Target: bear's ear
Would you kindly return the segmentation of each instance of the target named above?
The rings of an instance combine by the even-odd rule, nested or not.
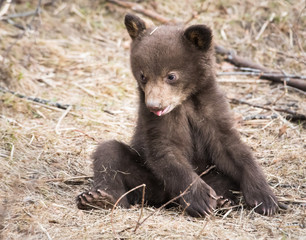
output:
[[[184,35],[186,38],[188,40],[194,45],[198,48],[202,50],[208,50],[212,43],[212,38],[213,38],[211,29],[208,27],[204,25],[192,25],[185,30]]]
[[[128,13],[125,17],[125,25],[130,36],[133,40],[139,36],[142,32],[146,30],[146,26],[144,21],[135,15],[129,14]]]

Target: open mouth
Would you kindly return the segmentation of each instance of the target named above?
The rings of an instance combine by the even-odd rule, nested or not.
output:
[[[165,108],[166,109],[155,111],[151,110],[151,113],[152,111],[155,115],[160,116],[164,115],[168,113],[172,110],[171,105],[170,105]]]

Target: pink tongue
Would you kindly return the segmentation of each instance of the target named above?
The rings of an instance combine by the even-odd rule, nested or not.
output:
[[[154,111],[154,114],[158,115],[156,116],[161,116],[163,111],[159,110],[161,111]]]

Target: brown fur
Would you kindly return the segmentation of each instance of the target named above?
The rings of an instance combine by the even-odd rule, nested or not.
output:
[[[99,146],[93,156],[94,162],[94,187],[92,191],[80,195],[77,200],[79,208],[88,208],[89,203],[104,208],[106,200],[113,203],[123,194],[134,187],[146,183],[146,200],[149,204],[157,206],[178,195],[182,192],[195,180],[188,193],[177,202],[192,216],[203,216],[210,213],[218,204],[217,200],[219,195],[233,203],[235,199],[230,190],[241,190],[248,205],[255,208],[256,212],[267,215],[274,214],[278,208],[278,203],[266,181],[249,148],[240,139],[238,132],[233,127],[233,122],[227,101],[216,84],[214,69],[214,55],[211,30],[204,25],[195,25],[185,29],[181,26],[161,26],[157,28],[146,29],[144,22],[139,18],[133,15],[126,15],[125,22],[127,29],[132,39],[131,52],[131,68],[139,87],[139,107],[138,120],[134,136],[130,146],[114,141],[103,143]],[[125,196],[120,203],[124,208],[141,201],[141,188]],[[216,165],[216,169],[200,178],[198,176],[212,165]]]

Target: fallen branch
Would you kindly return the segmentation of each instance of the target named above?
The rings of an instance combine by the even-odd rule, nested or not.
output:
[[[0,92],[7,93],[9,93],[20,98],[22,98],[35,102],[42,104],[51,106],[62,109],[66,110],[72,105],[68,104],[63,104],[56,102],[35,97],[31,97],[15,92],[8,89],[6,89],[0,86]]]
[[[2,87],[0,85],[0,92],[7,93],[9,93],[15,96],[35,103],[39,105],[50,109],[55,110],[62,111],[59,109],[66,110],[71,106],[72,108],[72,105],[68,104],[63,104],[56,102],[55,102],[48,100],[43,99],[36,97],[31,97],[18,93]],[[116,114],[108,110],[101,110],[104,112],[110,115],[114,115]],[[73,112],[70,112],[68,113],[78,117],[82,117],[78,114]],[[90,119],[88,120],[93,121],[101,124],[102,123],[94,119]]]
[[[274,111],[272,110],[279,112],[287,113],[286,119],[288,119],[292,121],[306,120],[306,116],[303,114],[298,113],[289,109],[285,109],[273,107],[264,106],[256,104],[254,104],[247,102],[243,100],[241,100],[234,98],[229,98],[230,102],[234,104],[243,104],[258,108],[265,109],[265,110]]]
[[[229,50],[219,45],[215,45],[215,53],[222,55],[226,55],[225,60],[236,66],[241,67],[245,67],[260,70],[259,77],[260,79],[264,79],[269,80],[273,82],[285,84],[292,87],[297,88],[301,90],[306,91],[306,81],[299,80],[286,75],[279,71],[275,71],[265,67],[260,64],[255,63],[251,60],[243,57],[238,56],[233,50]],[[175,23],[179,23],[175,20],[171,20],[151,10],[146,10],[142,5],[135,3],[126,1],[118,0],[107,0],[107,2],[117,5],[121,7],[130,9],[135,12],[140,13],[146,16],[163,24],[169,23],[170,22]],[[272,73],[275,74],[277,73],[277,75],[268,75]]]
[[[216,53],[222,55],[226,55],[225,60],[238,67],[243,67],[253,69],[258,71],[251,74],[258,76],[259,76],[259,79],[264,79],[269,80],[273,82],[280,83],[284,83],[289,86],[297,88],[301,90],[306,91],[306,85],[305,76],[292,75],[288,75],[283,73],[279,71],[272,70],[263,66],[260,64],[255,63],[251,60],[243,57],[238,56],[234,51],[226,49],[222,46],[216,44],[215,49]]]

